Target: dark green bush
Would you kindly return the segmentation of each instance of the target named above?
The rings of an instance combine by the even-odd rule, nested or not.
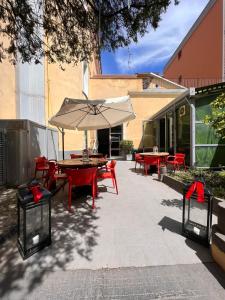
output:
[[[205,180],[206,186],[214,195],[221,198],[225,198],[225,171],[211,171],[207,170],[207,171],[196,169],[191,169],[187,171],[178,171],[174,173],[171,173],[171,176],[185,183],[189,183],[193,181],[194,181],[195,177],[201,177]]]

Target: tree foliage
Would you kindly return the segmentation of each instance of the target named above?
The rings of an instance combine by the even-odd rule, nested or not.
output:
[[[223,139],[225,139],[225,93],[223,93],[215,99],[211,104],[212,114],[205,117],[205,123],[208,124],[213,127],[218,135]]]
[[[132,41],[137,42],[139,36],[143,36],[147,32],[149,25],[155,29],[159,23],[161,14],[166,11],[171,2],[178,3],[178,0],[0,0],[0,61],[6,58],[15,63],[19,59],[25,62],[35,61],[37,64],[45,54],[50,62],[75,63],[79,61],[88,60],[92,57],[93,53],[99,54],[101,49],[106,49],[112,52],[119,47],[128,46]]]

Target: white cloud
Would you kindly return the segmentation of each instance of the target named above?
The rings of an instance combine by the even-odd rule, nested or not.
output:
[[[148,66],[150,71],[155,71],[150,69],[166,63],[189,30],[204,8],[209,1],[210,0],[181,0],[178,6],[171,4],[167,11],[163,16],[158,28],[156,30],[150,29],[148,33],[144,37],[140,38],[138,43],[130,45],[129,50],[126,48],[122,48],[117,51],[115,55],[115,60],[120,71],[124,73],[128,71],[134,72],[140,69],[144,66]]]

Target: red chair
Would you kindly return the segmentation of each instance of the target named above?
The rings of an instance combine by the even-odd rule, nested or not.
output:
[[[136,170],[136,165],[139,164],[140,164],[140,168],[143,164],[144,167],[144,160],[142,156],[138,153],[135,153],[135,172]]]
[[[44,186],[46,186],[48,190],[51,190],[55,185],[57,181],[62,180],[64,181],[61,187],[64,187],[65,184],[67,179],[67,175],[64,173],[58,173],[58,168],[56,162],[48,162],[48,166],[49,166],[47,173],[45,176],[45,179]]]
[[[71,159],[82,158],[82,155],[76,154],[70,154]]]
[[[103,170],[103,168],[98,170],[97,177],[99,179],[109,179],[111,178],[113,183],[113,187],[116,188],[116,192],[118,195],[118,190],[117,183],[116,179],[115,170],[116,161],[114,160],[113,160],[107,164]]]
[[[158,176],[159,174],[160,158],[161,157],[155,156],[144,156],[144,165],[145,175],[147,175],[148,170],[151,165],[157,166]]]
[[[179,170],[181,165],[182,166],[183,166],[186,172],[185,158],[185,154],[181,153],[177,153],[173,156],[168,156],[167,159],[166,164],[168,165],[172,165],[174,170],[175,172],[175,170]]]
[[[68,177],[69,188],[68,201],[68,207],[70,212],[71,210],[72,186],[77,186],[75,187],[88,185],[92,186],[92,208],[95,208],[95,198],[97,194],[97,168],[93,167],[94,168],[76,169],[66,169],[65,171]]]
[[[40,178],[44,178],[45,176],[45,172],[46,174],[49,168],[48,163],[48,159],[44,156],[41,157],[38,157],[34,158],[35,162],[35,173],[34,177],[36,178],[37,174],[37,172],[42,172],[42,177]]]

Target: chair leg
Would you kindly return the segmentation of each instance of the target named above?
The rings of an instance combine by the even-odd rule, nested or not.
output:
[[[135,160],[135,170],[136,172],[136,167],[137,163]]]
[[[116,190],[117,196],[118,194],[118,190],[116,178],[115,176],[114,178]]]
[[[112,177],[113,188],[115,188],[114,178]]]
[[[144,167],[145,173],[146,176],[147,174],[148,166],[146,164]]]

